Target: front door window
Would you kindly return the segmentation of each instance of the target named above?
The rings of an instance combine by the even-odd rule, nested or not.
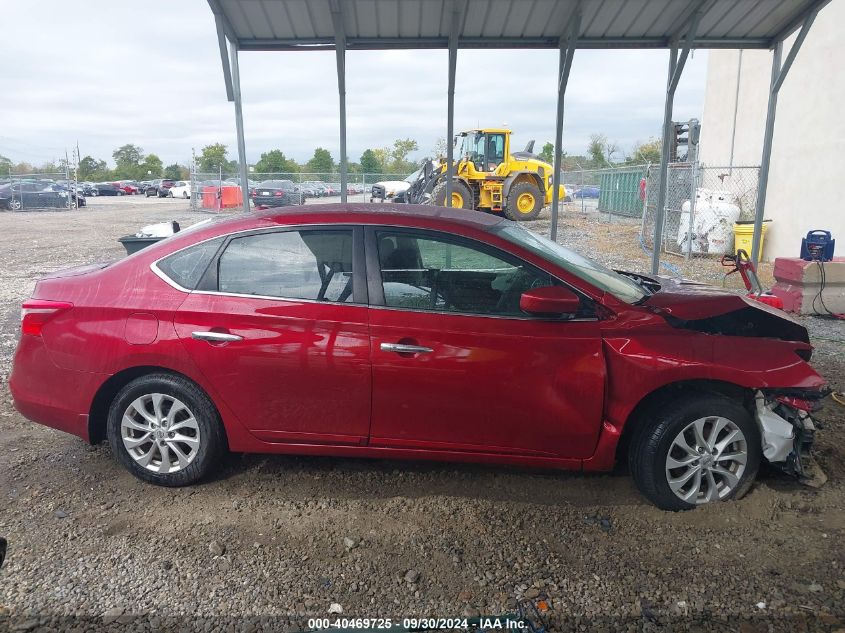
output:
[[[376,232],[385,303],[389,307],[494,316],[526,316],[519,308],[521,294],[531,288],[559,284],[551,275],[501,251],[475,247],[472,243],[411,232],[385,230]]]

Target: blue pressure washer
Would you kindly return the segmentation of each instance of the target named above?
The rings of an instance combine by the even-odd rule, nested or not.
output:
[[[831,261],[833,258],[835,243],[835,239],[832,239],[831,232],[824,230],[812,230],[807,233],[806,237],[802,238],[800,258],[806,261],[818,261],[822,262]]]

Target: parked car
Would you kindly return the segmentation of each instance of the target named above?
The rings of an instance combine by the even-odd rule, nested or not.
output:
[[[405,194],[414,182],[418,179],[421,169],[419,169],[409,175],[404,180],[388,181],[380,181],[373,184],[370,189],[370,202],[380,201],[381,202],[405,202]]]
[[[806,329],[784,313],[727,290],[679,280],[615,271],[496,216],[428,206],[405,205],[386,215],[381,207],[311,205],[221,219],[179,232],[123,260],[51,273],[37,282],[32,298],[23,303],[21,331],[9,383],[16,408],[27,418],[95,442],[107,439],[116,458],[139,479],[166,486],[192,484],[218,467],[223,451],[472,461],[592,471],[609,471],[617,459],[627,459],[637,486],[657,506],[674,511],[745,494],[763,461],[799,477],[811,462],[815,410],[829,390],[809,362],[812,350]]]
[[[125,192],[120,188],[112,183],[97,183],[94,187],[96,193],[93,195],[102,196],[120,196],[125,195]]]
[[[319,197],[317,191],[314,187],[304,183],[299,185],[300,191],[303,197],[303,198],[307,199]]]
[[[269,180],[258,183],[250,192],[250,196],[253,202],[256,206],[277,207],[293,205],[299,205],[304,203],[304,199],[297,185],[289,180]]]
[[[156,179],[149,183],[144,191],[146,197],[156,196],[159,197],[169,197],[169,190],[173,185],[175,181],[168,179]]]
[[[73,187],[72,182],[70,185],[63,183],[55,183],[47,188],[47,190],[51,190],[59,194],[59,198],[57,207],[64,207],[66,208],[77,207],[77,208],[86,206],[86,201],[84,196],[78,192],[77,187]],[[71,203],[68,203],[68,192],[72,192],[70,194]]]
[[[168,197],[175,197],[187,199],[191,197],[191,187],[189,181],[174,181],[173,185],[168,190]]]
[[[38,208],[72,208],[74,199],[78,202],[78,206],[85,206],[85,197],[78,196],[74,193],[69,194],[67,187],[55,183],[44,181],[26,181],[24,182],[15,182],[0,186],[0,208],[11,210],[20,210]]]
[[[588,199],[596,199],[600,197],[600,188],[596,186],[586,186],[574,190],[572,194],[572,198],[577,199],[581,198]]]
[[[78,182],[76,185],[76,190],[78,195],[88,196],[92,196],[97,195],[95,187],[93,183],[89,182]]]
[[[133,181],[122,180],[112,183],[123,191],[127,195],[134,195],[139,193],[139,184]]]

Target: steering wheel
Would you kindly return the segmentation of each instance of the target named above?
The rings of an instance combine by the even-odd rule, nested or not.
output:
[[[517,290],[519,290],[520,295],[525,291],[546,285],[541,278],[535,277],[527,287],[522,287],[521,282],[530,274],[520,267],[517,272],[513,274],[507,286],[502,292],[500,297],[496,304],[495,309],[496,312],[503,312]]]

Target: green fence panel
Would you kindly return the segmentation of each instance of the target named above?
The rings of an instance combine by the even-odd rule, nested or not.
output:
[[[637,168],[636,169],[605,171],[601,173],[598,210],[605,212],[633,217],[642,217],[643,203],[640,197],[640,180],[645,177],[645,168]]]

